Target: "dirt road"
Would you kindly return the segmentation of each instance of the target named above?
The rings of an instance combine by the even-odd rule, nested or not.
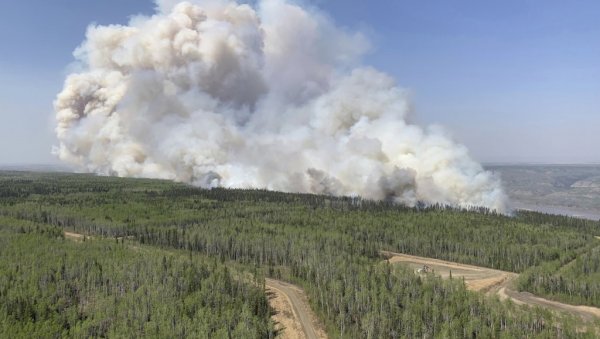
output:
[[[269,303],[277,313],[273,317],[280,332],[278,337],[285,339],[322,339],[327,337],[314,314],[310,308],[307,297],[302,289],[294,285],[274,279],[266,278],[266,284],[267,292],[270,294]],[[81,234],[72,232],[64,231],[65,238],[75,241],[81,241],[92,238]],[[132,248],[137,249],[134,245]]]
[[[268,292],[272,294],[270,300],[270,304],[277,312],[273,317],[278,324],[278,328],[282,330],[279,337],[288,339],[297,338],[315,339],[328,337],[319,325],[316,317],[310,308],[307,298],[302,289],[294,285],[277,280],[266,278],[266,285]]]
[[[390,263],[402,263],[411,267],[416,270],[426,265],[431,269],[433,274],[437,274],[444,278],[449,278],[450,274],[455,278],[463,278],[468,289],[489,294],[497,294],[501,300],[510,299],[516,304],[542,307],[554,311],[564,312],[578,316],[587,321],[592,321],[600,318],[600,308],[585,306],[579,306],[566,304],[541,298],[527,292],[520,292],[515,290],[513,286],[518,274],[514,273],[476,266],[463,264],[430,258],[409,255],[391,252],[382,251]]]
[[[63,232],[65,237],[65,238],[77,241],[83,241],[85,237],[86,238],[90,238],[89,236],[85,236],[82,234],[65,231]]]
[[[384,251],[382,252],[390,263],[402,263],[411,267],[416,271],[426,265],[430,268],[433,274],[437,274],[443,278],[463,278],[468,289],[488,294],[497,294],[501,300],[510,299],[516,304],[542,307],[554,311],[564,312],[578,316],[587,321],[600,320],[600,308],[585,306],[570,305],[538,297],[530,293],[516,291],[513,286],[518,274],[499,270],[429,258]],[[314,339],[327,337],[310,307],[304,291],[295,285],[272,279],[266,278],[266,285],[267,291],[270,295],[270,304],[276,312],[273,318],[277,324],[281,338],[292,339]],[[69,232],[64,232],[66,238],[77,241],[82,241],[85,235]]]

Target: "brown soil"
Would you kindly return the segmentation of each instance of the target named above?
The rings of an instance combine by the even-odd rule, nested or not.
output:
[[[306,337],[297,316],[295,316],[289,297],[279,290],[268,286],[266,288],[270,306],[276,311],[271,317],[275,324],[275,328],[277,332],[277,337],[289,339],[305,339]]]
[[[463,278],[468,289],[485,293],[491,295],[497,295],[501,300],[510,299],[516,304],[522,305],[537,306],[554,311],[563,312],[578,316],[587,321],[592,321],[600,319],[600,308],[585,306],[581,306],[566,304],[541,298],[527,292],[521,292],[514,290],[513,286],[518,274],[510,272],[503,271],[482,267],[451,262],[435,259],[383,251],[382,254],[389,258],[389,263],[403,263],[415,269],[415,274],[423,265],[427,265],[432,269],[432,273],[440,276],[444,278],[448,278],[451,272],[453,278]]]
[[[280,338],[302,338],[311,339],[328,338],[320,325],[316,317],[310,308],[307,298],[303,290],[296,286],[291,284],[276,280],[267,278],[266,283],[267,290],[271,296],[269,302],[276,312],[273,316],[273,319],[276,323],[276,329],[280,330],[279,335]]]
[[[91,237],[76,233],[65,231],[64,230],[64,234],[65,238],[77,241],[83,241],[85,237],[86,241],[87,239],[91,239]]]
[[[445,261],[436,259],[420,257],[390,252],[383,252],[389,257],[388,262],[393,263],[402,262],[416,270],[426,265],[430,267],[432,273],[440,276],[443,278],[449,278],[450,274],[455,278],[464,278],[465,283],[469,289],[476,291],[481,291],[486,292],[491,290],[500,285],[505,284],[516,277],[517,275],[513,273],[474,266]]]

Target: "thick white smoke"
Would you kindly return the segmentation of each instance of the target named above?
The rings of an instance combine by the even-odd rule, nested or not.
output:
[[[465,147],[455,143],[437,128],[424,129],[406,121],[411,105],[406,94],[389,76],[367,67],[358,67],[360,56],[369,46],[363,36],[339,29],[324,15],[281,0],[261,0],[255,8],[227,1],[196,1],[179,3],[163,0],[157,3],[157,13],[151,17],[134,17],[127,26],[89,26],[86,41],[74,52],[82,71],[68,76],[64,88],[55,101],[59,146],[53,151],[62,159],[80,166],[87,171],[123,176],[165,178],[207,187],[249,187],[288,191],[360,196],[373,199],[390,199],[411,205],[419,201],[465,206],[484,206],[503,211],[505,199],[499,181],[470,158]]]

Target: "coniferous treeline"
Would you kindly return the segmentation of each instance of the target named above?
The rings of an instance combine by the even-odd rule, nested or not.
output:
[[[410,208],[385,202],[364,201],[358,198],[338,198],[305,194],[289,194],[259,190],[203,190],[169,182],[98,177],[84,175],[40,176],[27,174],[28,184],[11,182],[20,177],[0,178],[2,186],[19,186],[20,196],[0,196],[0,214],[10,218],[62,228],[88,234],[136,239],[142,243],[167,248],[183,249],[225,261],[232,260],[251,267],[258,267],[274,277],[294,281],[305,288],[315,309],[327,325],[330,333],[348,337],[478,337],[567,336],[574,335],[567,321],[563,320],[560,329],[553,325],[557,320],[545,312],[535,310],[528,312],[468,292],[460,280],[423,279],[404,269],[383,264],[379,251],[388,250],[440,258],[525,273],[547,263],[567,264],[593,247],[598,224],[566,219],[564,223],[546,222],[553,217],[531,214],[509,217],[484,210],[459,210],[436,206]],[[36,182],[36,192],[26,189]],[[47,187],[60,187],[60,194],[55,191]]]
[[[6,200],[0,214],[50,224],[85,233],[100,234],[106,236],[138,236],[142,239],[161,244],[200,248],[209,239],[202,237],[194,239],[194,233],[221,233],[213,247],[223,254],[221,242],[243,242],[237,238],[229,241],[227,232],[235,235],[238,229],[249,228],[251,234],[255,226],[276,225],[277,231],[285,237],[290,232],[303,232],[321,233],[328,230],[356,236],[354,247],[369,249],[366,255],[375,256],[382,249],[433,257],[490,267],[509,271],[520,272],[544,262],[572,260],[577,250],[594,241],[594,234],[600,233],[598,223],[585,221],[580,226],[578,219],[564,218],[565,223],[555,225],[542,222],[547,218],[540,214],[526,214],[530,222],[524,221],[522,217],[509,217],[501,215],[443,208],[436,206],[419,209],[405,207],[382,202],[365,201],[355,198],[338,198],[310,195],[298,195],[256,190],[202,190],[185,186],[160,190],[141,190],[146,183],[137,181],[127,182],[141,187],[115,187],[106,193],[89,193],[85,183],[76,182],[62,186],[83,186],[78,193],[40,195],[31,193],[28,198]],[[89,186],[96,187],[94,180],[101,181],[96,177],[88,177],[92,182]],[[248,248],[248,242],[244,238],[243,245]]]
[[[525,290],[530,291],[536,294],[550,297],[557,300],[569,303],[580,304],[600,307],[600,244],[587,251],[583,252],[574,259],[566,263],[558,262],[550,262],[531,269],[527,271],[519,277],[519,288]]]
[[[235,278],[228,267],[216,261],[185,253],[169,252],[141,246],[125,246],[122,241],[96,239],[78,243],[63,239],[62,232],[56,234],[53,228],[2,219],[0,226],[0,337],[7,338],[107,337],[208,338],[264,338],[274,336],[267,299],[260,284]]]

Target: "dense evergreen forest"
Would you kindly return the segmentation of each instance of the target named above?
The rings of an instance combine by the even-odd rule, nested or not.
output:
[[[274,334],[263,288],[264,276],[291,281],[303,287],[331,337],[375,338],[424,337],[585,337],[575,319],[560,318],[544,310],[523,308],[467,291],[462,281],[418,276],[402,266],[383,263],[380,250],[427,256],[521,273],[519,288],[562,301],[600,306],[599,222],[527,212],[508,217],[482,209],[458,210],[442,206],[420,206],[413,208],[355,198],[280,193],[261,190],[200,189],[168,181],[101,177],[91,175],[0,172],[0,333],[22,335],[34,333],[40,337],[69,336],[122,336],[229,337],[233,338],[268,337]],[[94,240],[76,243],[62,239],[62,230],[91,235]]]
[[[42,225],[2,218],[0,222],[0,327],[0,338],[112,337],[134,338],[144,336],[163,338],[177,337],[220,338],[265,338],[273,335],[268,304],[261,285],[250,280],[236,279],[230,268],[216,260],[193,254],[163,251],[145,246],[130,247],[113,240],[96,240],[79,243],[63,239],[62,230]]]

